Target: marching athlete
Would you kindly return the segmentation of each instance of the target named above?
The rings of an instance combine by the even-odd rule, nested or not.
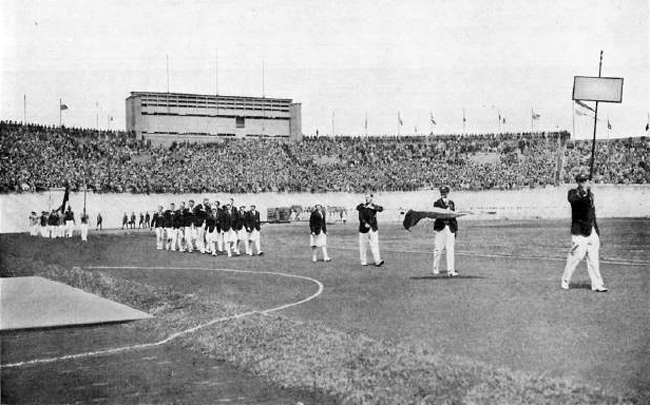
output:
[[[327,238],[326,219],[326,215],[322,205],[320,204],[316,204],[315,208],[311,213],[309,222],[310,228],[310,244],[312,252],[312,262],[317,262],[317,249],[320,247],[322,251],[324,263],[332,260],[328,255],[327,250]]]
[[[166,250],[176,250],[172,247],[175,240],[174,235],[175,205],[174,203],[170,203],[170,208],[164,212],[163,216],[164,218],[165,237],[166,243]]]
[[[80,228],[81,236],[81,240],[85,242],[87,242],[89,223],[89,216],[88,216],[85,208],[84,208],[80,219],[81,223]]]
[[[381,258],[379,248],[377,213],[383,211],[383,207],[378,205],[373,202],[374,194],[367,194],[365,198],[365,203],[359,204],[356,208],[359,212],[359,247],[361,266],[367,266],[367,249],[369,245],[376,266],[381,266],[385,263]]]
[[[74,227],[76,224],[75,218],[74,217],[74,213],[71,209],[70,205],[68,205],[67,209],[64,215],[65,232],[65,236],[69,238],[73,237]]]
[[[572,246],[567,259],[561,282],[561,288],[568,290],[573,272],[585,256],[587,260],[587,268],[591,283],[591,290],[597,292],[607,292],[599,268],[599,249],[600,245],[599,230],[596,219],[594,200],[594,196],[591,190],[591,181],[588,175],[579,173],[576,177],[578,187],[568,191],[568,200],[571,206],[572,214],[571,230]]]
[[[249,210],[246,214],[245,222],[245,226],[247,233],[247,247],[246,245],[247,254],[251,256],[253,255],[253,244],[258,255],[263,255],[264,253],[261,249],[260,234],[261,228],[260,213],[256,209],[256,205],[251,205]]]
[[[152,223],[152,227],[154,228],[156,236],[156,246],[157,250],[162,250],[164,246],[165,228],[165,218],[162,205],[158,205],[158,211],[153,214]]]
[[[456,218],[436,218],[434,225],[435,237],[433,265],[433,274],[439,274],[439,265],[443,249],[446,250],[447,270],[448,276],[453,277],[460,275],[455,270],[455,240],[458,227]],[[433,206],[437,208],[447,209],[455,212],[455,203],[448,197],[450,190],[446,185],[439,188],[440,198],[434,202]]]

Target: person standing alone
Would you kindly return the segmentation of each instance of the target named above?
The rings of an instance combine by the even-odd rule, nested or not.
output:
[[[587,260],[587,268],[591,283],[591,290],[597,292],[607,292],[599,268],[599,249],[600,245],[599,230],[596,220],[594,201],[594,196],[591,190],[590,177],[585,174],[576,175],[577,187],[568,191],[568,200],[571,206],[572,215],[571,230],[572,246],[568,256],[561,282],[561,289],[569,290],[571,277],[576,268],[585,256]]]
[[[446,251],[447,273],[451,277],[460,275],[455,271],[455,240],[458,227],[456,218],[436,218],[434,225],[435,236],[433,266],[433,275],[439,274],[439,265],[443,249]],[[440,198],[434,202],[433,207],[455,211],[455,203],[447,197],[451,189],[447,186],[443,186],[439,188],[440,194]]]
[[[312,262],[317,262],[317,250],[319,246],[322,250],[323,256],[323,261],[328,262],[332,260],[328,257],[327,246],[327,238],[326,217],[325,212],[321,204],[316,204],[315,208],[310,215],[310,244],[312,252]]]
[[[359,246],[361,266],[367,266],[367,249],[369,245],[376,266],[382,266],[384,263],[380,256],[378,234],[378,224],[376,216],[378,212],[383,211],[383,207],[373,203],[374,194],[367,194],[365,198],[365,203],[359,204],[356,208],[359,212]]]

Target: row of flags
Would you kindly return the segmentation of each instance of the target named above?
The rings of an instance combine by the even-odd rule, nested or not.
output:
[[[507,121],[505,116],[502,115],[499,110],[498,117],[498,124],[506,124]],[[433,126],[437,126],[437,123],[432,112],[430,110],[430,122]],[[541,118],[541,115],[537,113],[531,109],[532,119],[537,120]],[[398,111],[397,119],[400,126],[403,126],[403,122],[400,111]],[[464,124],[468,121],[465,115],[465,111],[463,109],[463,116],[462,120]],[[368,122],[367,114],[366,112],[365,123],[365,127],[367,130]]]

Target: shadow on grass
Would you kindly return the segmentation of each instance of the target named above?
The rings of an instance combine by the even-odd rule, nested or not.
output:
[[[411,280],[446,280],[469,279],[483,279],[487,277],[475,276],[470,276],[462,275],[451,277],[445,274],[440,274],[442,275],[436,275],[420,276],[410,277]]]
[[[569,284],[570,289],[586,289],[591,290],[591,284],[586,282],[582,282],[580,283],[570,283],[570,286]]]

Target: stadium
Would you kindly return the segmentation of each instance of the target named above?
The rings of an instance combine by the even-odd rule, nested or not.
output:
[[[523,12],[501,4],[493,16],[472,0],[465,5],[404,5],[381,17],[359,5],[319,6],[322,18],[340,16],[339,26],[322,35],[322,24],[299,5],[195,5],[159,5],[161,18],[139,48],[131,35],[143,28],[117,19],[126,9],[105,3],[106,18],[80,5],[78,12],[94,23],[93,36],[114,46],[90,53],[79,74],[56,83],[70,90],[59,99],[56,115],[21,93],[21,84],[12,83],[0,117],[0,327],[2,403],[373,404],[645,404],[650,402],[650,275],[650,141],[646,111],[627,101],[641,94],[636,70],[624,70],[626,85],[622,104],[572,98],[562,66],[561,97],[526,75],[496,81],[486,96],[479,80],[465,82],[457,92],[484,99],[461,109],[452,91],[441,84],[474,73],[471,63],[429,89],[416,70],[403,69],[382,55],[398,48],[407,53],[429,48],[416,40],[404,45],[400,39],[439,28],[422,28],[419,14],[434,16],[433,10],[462,23],[464,11],[473,15],[465,29],[480,36],[488,21]],[[563,270],[572,249],[573,208],[567,198],[588,173],[600,234],[600,268],[608,293],[596,293],[586,264],[580,263],[567,289],[561,285]],[[231,49],[237,69],[220,71],[213,90],[202,79],[201,58],[188,53],[174,73],[176,91],[170,91],[170,67],[167,61],[167,93],[151,83],[146,66],[154,49],[189,48],[212,37],[221,39],[221,58]],[[438,273],[434,260],[439,219],[456,218],[455,274],[448,268],[448,247]],[[368,197],[381,207],[376,213],[379,256],[361,253]],[[13,17],[33,13],[29,37],[47,39],[46,10],[12,4]],[[261,97],[249,88],[251,54],[274,54],[263,66]],[[313,217],[321,205],[327,250],[316,250]],[[436,108],[419,107],[421,94],[447,89]],[[445,185],[457,212],[435,210]],[[103,76],[116,48],[120,50],[113,79]],[[184,35],[178,44],[167,30],[177,21]],[[446,39],[471,53],[474,42],[457,42],[461,34]],[[347,46],[353,32],[368,41],[364,46]],[[375,59],[392,66],[388,74],[369,63]],[[570,101],[571,115],[557,107],[557,98]],[[86,31],[70,23],[74,44]],[[367,39],[358,28],[360,21],[371,21]],[[145,17],[152,2],[129,11]],[[512,23],[525,39],[540,36]],[[523,52],[515,62],[536,69]],[[509,28],[487,25],[493,29],[510,39]],[[22,68],[31,79],[49,74]],[[500,64],[512,56],[497,46]],[[411,23],[399,28],[384,28],[402,19]],[[452,52],[443,54],[458,63],[466,60]],[[200,24],[179,24],[188,15]],[[12,68],[3,64],[3,85]],[[271,85],[282,97],[266,96]],[[102,21],[117,25],[105,33]],[[60,52],[83,53],[84,46]],[[57,27],[50,35],[66,38]],[[219,21],[199,20],[202,13]],[[487,60],[478,70],[494,68]],[[420,222],[406,219],[415,212]]]

